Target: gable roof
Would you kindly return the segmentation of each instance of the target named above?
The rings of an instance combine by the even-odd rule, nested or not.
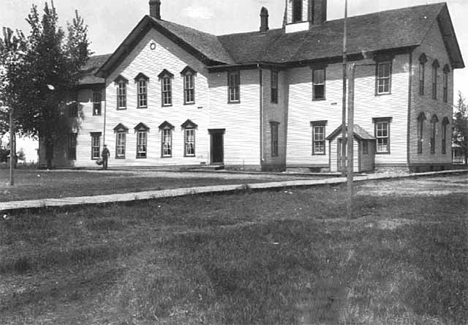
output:
[[[105,55],[100,55],[90,56],[88,60],[82,70],[82,75],[79,81],[79,85],[91,85],[104,84],[105,80],[95,75],[99,69],[107,60],[112,54],[107,54]]]
[[[355,137],[360,140],[375,140],[375,137],[373,136],[369,133],[363,128],[357,124],[353,124],[354,137]],[[325,139],[330,141],[342,134],[342,125],[341,125],[333,131],[330,135],[326,137],[327,138]],[[346,125],[346,133],[348,129]]]
[[[344,19],[327,21],[320,25],[312,26],[308,31],[285,33],[283,28],[270,30],[266,32],[252,32],[217,36],[174,23],[145,16],[111,56],[105,62],[97,72],[98,77],[105,77],[114,69],[137,44],[150,29],[155,29],[210,67],[220,68],[235,65],[246,65],[259,63],[280,65],[301,64],[321,60],[338,59],[342,57]],[[348,18],[348,55],[361,57],[366,53],[394,50],[409,50],[422,44],[429,30],[435,22],[439,25],[453,68],[463,68],[464,64],[446,3],[439,3],[385,11]]]

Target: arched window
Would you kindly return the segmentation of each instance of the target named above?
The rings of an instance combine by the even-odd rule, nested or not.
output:
[[[447,64],[444,66],[443,73],[443,100],[446,104],[448,101],[448,88],[449,80],[448,82],[449,77],[450,69],[448,65]]]
[[[420,95],[424,95],[425,77],[425,63],[427,62],[427,58],[425,54],[423,52],[419,58],[419,63],[420,61],[419,68],[419,93]]]
[[[424,131],[424,122],[426,119],[424,112],[421,112],[418,117],[417,120],[417,134],[418,148],[418,152],[420,155],[423,151],[423,147]]]

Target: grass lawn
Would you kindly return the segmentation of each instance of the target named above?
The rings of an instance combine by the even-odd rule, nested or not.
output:
[[[298,179],[292,175],[280,175],[275,179],[267,175],[250,176],[246,182],[245,176],[232,174],[225,177],[216,177],[203,173],[183,173],[147,171],[143,170],[127,171],[117,171],[113,170],[105,171],[98,170],[94,171],[72,171],[56,170],[48,171],[44,170],[22,169],[15,170],[15,186],[11,187],[9,183],[9,169],[0,169],[0,180],[4,180],[0,184],[0,202],[37,199],[52,198],[86,196],[104,194],[112,194],[189,187],[229,184],[238,184],[264,182],[275,180]]]
[[[0,317],[2,324],[246,324],[334,324],[380,324],[463,325],[468,321],[468,198],[466,193],[443,195],[398,195],[398,191],[376,193],[375,188],[398,189],[404,186],[404,180],[358,185],[354,220],[346,220],[346,187],[324,187],[257,192],[246,190],[234,194],[194,196],[106,206],[24,212],[4,216],[0,221]]]

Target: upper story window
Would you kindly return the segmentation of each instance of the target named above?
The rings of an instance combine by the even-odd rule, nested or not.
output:
[[[391,61],[386,61],[382,62],[378,62],[377,64],[376,83],[376,94],[379,95],[386,94],[390,94],[391,90],[391,75],[392,65]]]
[[[293,0],[292,5],[292,23],[300,22],[303,20],[302,15],[303,17],[303,0]]]
[[[161,98],[162,106],[171,106],[172,104],[172,80],[174,76],[174,75],[165,69],[158,75],[158,77],[161,82]]]
[[[168,122],[166,121],[159,126],[159,128],[161,132],[161,157],[164,158],[168,158],[172,157],[172,132],[174,128],[174,126]]]
[[[230,71],[232,72],[228,72],[228,102],[231,103],[236,103],[240,102],[240,71]]]
[[[313,76],[313,100],[321,100],[325,99],[325,68],[323,67],[314,69],[312,74]]]
[[[427,61],[427,58],[425,54],[421,54],[421,55],[419,58],[419,95],[424,95],[425,81],[425,65]]]
[[[184,70],[182,70],[181,74],[183,78],[184,94],[184,104],[194,104],[195,102],[195,77],[197,73],[196,71],[191,68],[187,66]]]
[[[271,103],[278,103],[278,90],[279,86],[278,81],[278,72],[279,71],[271,70],[271,89],[270,94],[271,92]]]
[[[140,108],[147,108],[148,102],[148,86],[149,78],[145,75],[143,73],[139,73],[134,79],[137,85],[137,107]]]
[[[418,142],[417,146],[418,146],[417,151],[420,155],[423,151],[424,131],[424,122],[426,119],[425,113],[421,112],[418,117],[417,120],[417,140]]]
[[[76,92],[72,92],[70,96],[69,109],[69,117],[77,117],[78,115],[78,93]]]
[[[194,157],[195,155],[195,141],[196,131],[197,125],[190,120],[185,121],[181,126],[184,131],[184,156],[187,157]]]
[[[325,139],[326,132],[325,128],[327,123],[327,121],[313,121],[312,123],[311,121],[312,131],[312,155],[324,155],[326,154]]]
[[[383,117],[381,118],[372,118],[375,125],[376,150],[376,154],[390,154],[390,126],[392,119],[391,117]]]
[[[443,73],[443,100],[446,104],[448,101],[448,88],[450,68],[447,64],[444,66]]]
[[[432,97],[433,99],[437,99],[438,95],[437,93],[438,81],[438,69],[440,65],[439,64],[438,60],[434,60],[433,64],[432,65]]]
[[[117,88],[117,109],[122,110],[126,109],[127,107],[127,88],[128,80],[121,76],[120,76],[114,81]]]
[[[97,116],[102,114],[102,91],[100,90],[98,90],[93,92],[93,115]]]

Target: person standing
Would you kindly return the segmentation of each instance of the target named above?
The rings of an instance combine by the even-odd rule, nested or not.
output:
[[[108,149],[106,144],[105,143],[102,152],[103,165],[103,169],[106,170],[108,166],[108,160],[110,155],[110,151]]]

